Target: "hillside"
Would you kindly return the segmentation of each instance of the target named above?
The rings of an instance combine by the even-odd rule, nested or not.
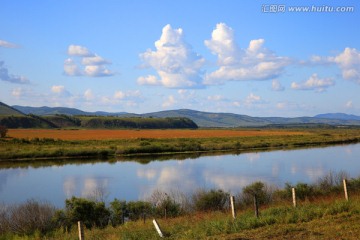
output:
[[[0,103],[0,115],[17,116],[25,115],[22,112],[1,102]]]
[[[347,120],[360,120],[360,116],[353,115],[341,113],[328,113],[324,114],[320,114],[313,117],[315,118],[330,119]]]
[[[86,112],[75,108],[57,107],[30,107],[14,106],[12,107],[26,114],[33,114],[43,116],[54,116],[59,114],[73,116],[115,116],[123,118],[132,118],[137,117],[146,118],[150,117],[159,118],[187,118],[192,120],[198,127],[213,127],[217,128],[238,127],[258,127],[271,126],[282,127],[279,125],[296,126],[300,126],[307,125],[312,126],[323,125],[327,126],[330,125],[334,126],[345,125],[349,125],[360,126],[360,116],[351,115],[338,113],[334,114],[330,114],[330,113],[317,115],[313,117],[297,117],[293,118],[277,117],[253,117],[245,115],[230,113],[221,113],[205,112],[186,109],[172,110],[147,113],[141,114],[137,114],[121,112],[106,112],[102,111],[94,112]],[[59,119],[55,121],[64,121]],[[73,126],[70,121],[70,126]]]
[[[75,128],[98,129],[195,129],[199,127],[190,119],[181,117],[171,118],[130,117],[115,117],[103,116],[99,117],[95,116],[81,116],[77,117],[73,116],[65,115],[39,116],[31,114],[30,115],[16,116],[0,116],[0,125],[3,125],[9,128]]]
[[[121,115],[126,113],[123,112],[117,113],[103,112],[105,111],[89,112],[83,111],[75,108],[59,107],[45,107],[47,106],[40,107],[36,107],[22,106],[14,105],[13,108],[18,110],[25,114],[32,114],[44,116],[45,115],[54,115],[58,114],[71,115],[77,115],[104,116],[116,116]]]

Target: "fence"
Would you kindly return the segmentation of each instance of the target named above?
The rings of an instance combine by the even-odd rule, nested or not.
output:
[[[231,214],[233,219],[236,219],[235,198],[235,196],[230,196],[230,204]],[[85,240],[84,227],[83,223],[80,220],[78,223],[79,240]],[[162,239],[165,235],[162,230],[159,224],[156,220],[157,219],[153,219],[153,224],[156,231]],[[256,194],[254,194],[253,197],[254,201],[254,205],[255,217],[258,218],[259,216],[259,209],[258,198]],[[343,178],[343,184],[345,199],[347,201],[349,201],[349,197],[347,187],[347,180]],[[293,207],[296,208],[297,206],[296,192],[296,188],[292,188],[292,197]],[[145,224],[145,214],[143,219]],[[166,215],[165,213],[165,217],[166,219]]]

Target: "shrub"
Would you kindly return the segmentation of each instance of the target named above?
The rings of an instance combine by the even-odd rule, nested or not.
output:
[[[6,126],[0,125],[0,136],[1,138],[5,138],[7,134],[8,130]]]
[[[171,196],[164,192],[157,190],[155,190],[152,194],[149,200],[150,203],[154,206],[154,210],[153,214],[156,216],[161,217],[174,217],[178,216],[182,213],[182,209],[180,204],[177,202],[175,198]]]
[[[56,210],[54,206],[48,203],[44,203],[33,200],[29,200],[22,204],[16,205],[12,205],[8,206],[2,205],[0,209],[0,234],[3,234],[7,232],[11,232],[17,234],[32,234],[36,232],[46,233],[47,231],[51,230],[55,227],[51,220],[54,215]]]
[[[138,220],[142,218],[144,214],[151,214],[152,212],[152,207],[151,203],[142,201],[131,201],[127,203],[126,201],[121,201],[117,199],[113,200],[115,201],[110,202],[110,205],[111,221],[114,226],[116,225],[123,224],[125,216],[131,220]]]
[[[200,211],[216,211],[223,210],[228,206],[229,200],[229,193],[225,192],[221,190],[213,190],[213,189],[209,191],[200,190],[196,193],[193,196],[193,202],[195,210]]]
[[[254,201],[254,196],[256,195],[257,200],[258,204],[265,204],[270,203],[272,199],[273,191],[270,187],[259,181],[251,184],[243,188],[242,192],[242,196],[241,196],[243,204],[248,205],[252,204]]]
[[[347,179],[348,178],[348,174],[346,172],[342,171],[338,172],[338,173],[331,171],[328,174],[322,177],[318,180],[316,185],[321,192],[323,193],[327,193],[333,191],[339,190],[342,186],[342,183],[343,179]]]
[[[63,223],[67,227],[71,227],[71,225],[75,224],[79,221],[82,221],[87,228],[98,227],[104,227],[107,225],[110,218],[110,212],[105,206],[104,202],[97,202],[82,198],[71,197],[71,199],[67,199],[65,203],[65,210],[57,212],[54,221],[59,225],[64,227]]]
[[[307,199],[312,198],[316,195],[316,191],[314,187],[314,186],[306,184],[307,183],[298,183],[294,186],[293,186],[288,183],[286,183],[285,186],[285,191],[286,191],[288,196],[292,196],[292,188],[295,188],[296,190],[296,197],[299,199],[303,200]]]

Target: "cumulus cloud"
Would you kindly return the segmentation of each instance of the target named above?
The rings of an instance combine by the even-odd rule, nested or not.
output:
[[[84,93],[84,99],[87,101],[93,100],[94,99],[94,95],[91,89],[87,89]]]
[[[343,79],[353,81],[359,84],[360,84],[360,51],[354,48],[350,48],[349,47],[345,48],[343,52],[342,52],[336,56],[332,57],[327,57],[313,56],[310,61],[311,63],[316,64],[336,64],[341,70]]]
[[[224,23],[219,23],[213,31],[210,40],[205,40],[205,44],[217,58],[218,69],[206,75],[204,83],[209,85],[214,84],[221,84],[226,81],[257,80],[266,80],[275,78],[282,74],[285,67],[289,65],[292,61],[287,57],[282,57],[278,56],[273,52],[263,47],[265,40],[261,39],[251,40],[247,48],[242,50],[236,43],[233,29],[229,27]]]
[[[314,90],[317,92],[322,92],[324,91],[331,86],[334,86],[335,84],[334,80],[331,78],[319,78],[317,74],[313,74],[309,79],[303,82],[298,83],[294,82],[292,82],[291,87],[292,89],[299,90]]]
[[[172,95],[170,95],[170,97],[169,95],[163,103],[162,106],[164,108],[172,106],[177,102],[175,99],[176,98]]]
[[[7,67],[6,69],[4,61],[0,61],[0,80],[5,81],[12,83],[21,84],[29,84],[30,82],[27,78],[23,76],[15,75],[9,73]]]
[[[273,80],[272,83],[272,90],[275,91],[284,91],[285,89],[278,80]]]
[[[0,47],[9,48],[17,48],[20,47],[16,44],[9,42],[0,39]]]
[[[78,76],[99,77],[103,77],[115,75],[112,71],[108,69],[108,65],[112,63],[111,62],[98,55],[93,53],[83,46],[77,45],[71,45],[68,47],[67,54],[70,56],[64,62],[64,73],[69,76]]]
[[[245,105],[249,105],[261,103],[264,103],[264,100],[259,96],[252,93],[251,93],[246,97],[245,101]]]
[[[114,98],[117,99],[132,99],[141,97],[141,92],[138,90],[130,90],[128,91],[116,91],[114,95]]]
[[[156,50],[154,51],[150,49],[140,55],[144,67],[151,67],[157,72],[158,77],[151,75],[144,77],[142,76],[138,78],[138,83],[145,85],[161,85],[168,88],[196,88],[201,87],[202,77],[202,73],[201,69],[205,61],[200,55],[193,51],[192,47],[184,40],[183,31],[181,28],[177,29],[173,29],[168,23],[162,30],[162,34],[159,40],[155,42],[155,46]]]
[[[152,75],[147,75],[149,76],[142,76],[137,79],[137,83],[140,85],[161,85],[161,81],[159,79],[158,80],[156,76]]]
[[[71,56],[88,57],[93,55],[87,48],[79,45],[69,45],[67,52],[68,55]]]
[[[60,85],[55,85],[51,87],[51,92],[57,95],[57,96],[61,96],[65,97],[67,96],[71,96],[70,92],[67,91],[64,86]]]

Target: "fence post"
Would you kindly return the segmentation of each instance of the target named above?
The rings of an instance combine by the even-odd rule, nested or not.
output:
[[[83,225],[81,221],[78,221],[78,228],[79,240],[85,240],[84,233]]]
[[[343,183],[345,196],[346,201],[350,200],[348,198],[347,183],[346,179],[343,179]]]
[[[295,208],[297,204],[296,201],[296,195],[295,188],[292,188],[292,195],[293,205]]]
[[[232,216],[234,220],[236,218],[235,205],[235,197],[234,196],[230,196],[230,200],[231,206]]]
[[[155,228],[157,231],[160,237],[163,238],[164,236],[159,225],[155,219],[153,219],[153,223],[155,227]]]
[[[259,215],[258,206],[257,197],[255,193],[254,196],[254,201],[255,215],[257,219]]]

